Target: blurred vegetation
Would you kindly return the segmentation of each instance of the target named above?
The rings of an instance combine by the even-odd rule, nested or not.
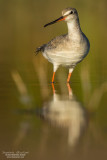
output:
[[[34,52],[36,47],[40,46],[41,44],[46,43],[52,38],[58,35],[63,34],[67,32],[67,27],[65,23],[61,22],[45,29],[43,26],[46,23],[60,16],[63,9],[69,6],[75,7],[78,10],[80,19],[81,27],[84,33],[86,34],[90,41],[91,47],[89,55],[85,59],[82,63],[78,64],[72,76],[72,86],[79,96],[81,100],[82,98],[83,85],[85,85],[86,91],[88,90],[92,91],[103,83],[107,81],[107,65],[106,61],[107,57],[107,44],[106,46],[107,39],[107,35],[106,31],[107,25],[107,10],[106,8],[107,4],[107,0],[92,0],[88,1],[82,0],[79,1],[77,0],[57,1],[48,0],[44,1],[30,0],[12,0],[8,1],[4,0],[0,0],[0,17],[1,21],[0,28],[1,31],[0,34],[1,41],[0,46],[1,56],[0,60],[1,66],[0,71],[2,76],[0,81],[2,85],[8,85],[8,82],[12,83],[11,80],[11,71],[16,70],[20,73],[23,79],[27,84],[32,93],[38,92],[39,88],[34,89],[30,85],[37,83],[41,80],[37,74],[46,75],[47,79],[47,82],[50,82],[52,74],[52,64],[45,60],[40,53],[36,58]],[[56,82],[62,81],[64,84],[68,73],[66,69],[60,68],[56,75]],[[74,84],[81,81],[80,87]],[[45,78],[43,75],[43,79]],[[89,79],[89,81],[86,80]]]
[[[79,0],[72,0],[72,3],[70,0],[64,1],[51,1],[45,0],[47,1],[25,0],[12,0],[8,1],[4,0],[0,0],[0,17],[1,21],[0,28],[1,32],[0,33],[1,41],[0,45],[1,55],[1,62],[6,63],[10,63],[8,68],[8,64],[3,65],[3,69],[11,69],[15,68],[26,76],[27,76],[26,71],[30,70],[29,72],[30,76],[26,77],[28,80],[33,78],[35,81],[35,72],[33,66],[32,59],[38,59],[38,68],[39,66],[39,60],[44,59],[40,54],[37,58],[34,55],[35,48],[44,43],[46,43],[52,38],[58,35],[63,34],[67,32],[67,28],[65,23],[61,22],[45,29],[43,27],[44,24],[60,16],[62,11],[65,7],[70,6],[77,8],[79,14],[82,31],[86,34],[90,41],[91,47],[90,52],[86,59],[80,64],[77,67],[72,78],[75,82],[75,74],[79,79],[80,71],[80,67],[84,65],[85,66],[88,64],[90,71],[91,79],[94,80],[94,75],[98,82],[100,83],[106,80],[105,74],[107,66],[106,60],[107,56],[106,51],[107,53],[107,48],[106,44],[107,40],[107,32],[106,34],[107,22],[106,20],[107,16],[107,9],[106,11],[107,1],[105,0],[98,0],[92,1],[94,0],[87,1],[83,0],[77,1]],[[44,61],[51,67],[51,71],[53,66],[45,60]],[[48,70],[47,74],[51,72]]]
[[[91,135],[89,139],[85,136],[88,141],[83,147],[88,146],[93,137],[96,139],[96,145],[100,142],[97,140],[102,140],[102,131],[98,134],[100,127],[104,132],[107,132],[107,115],[106,117],[107,109],[106,103],[107,93],[107,31],[107,0],[65,0],[67,1],[62,0],[56,1],[48,0],[42,1],[44,0],[0,0],[0,70],[0,89],[1,111],[1,117],[4,118],[3,123],[4,125],[2,129],[4,131],[2,136],[5,136],[5,141],[10,144],[14,137],[8,138],[10,133],[12,135],[18,131],[17,127],[19,123],[24,123],[18,128],[22,128],[21,133],[19,130],[19,135],[18,140],[16,139],[15,144],[18,144],[24,138],[32,124],[36,125],[35,130],[36,130],[33,134],[34,140],[31,134],[31,142],[35,147],[35,133],[37,136],[36,140],[41,142],[39,148],[39,153],[42,157],[41,150],[45,153],[44,149],[45,149],[48,137],[51,130],[47,126],[43,124],[43,133],[37,130],[37,124],[40,128],[40,122],[36,117],[36,119],[29,116],[21,117],[22,116],[17,117],[12,114],[10,119],[8,112],[10,109],[19,108],[23,108],[30,109],[42,106],[43,102],[48,100],[52,95],[52,91],[50,82],[53,70],[52,69],[52,65],[48,61],[43,58],[42,54],[35,56],[34,52],[37,47],[47,42],[54,37],[63,34],[67,32],[67,27],[65,23],[61,22],[45,29],[43,25],[50,21],[55,19],[61,15],[61,11],[65,8],[70,6],[76,8],[79,14],[81,27],[83,31],[87,36],[89,38],[91,47],[89,54],[82,63],[78,64],[73,73],[71,80],[71,86],[73,90],[74,95],[83,103],[85,107],[88,111],[91,116],[91,120],[89,126],[89,131],[86,135]],[[56,81],[55,86],[56,90],[60,93],[67,93],[66,80],[68,72],[66,68],[60,67],[56,74],[55,81]],[[6,133],[9,134],[6,140]],[[11,125],[7,126],[7,123]],[[29,145],[29,139],[28,141],[28,147]],[[2,141],[1,144],[5,144]],[[33,121],[34,123],[29,123]],[[49,133],[42,134],[46,132]],[[35,153],[35,148],[33,147]],[[25,122],[28,121],[28,124]],[[11,126],[12,122],[13,126]]]
[[[63,34],[67,32],[67,27],[65,23],[61,22],[45,29],[43,26],[46,23],[60,16],[63,9],[69,6],[75,7],[79,13],[81,27],[84,33],[86,34],[90,41],[91,47],[89,54],[82,63],[78,64],[74,71],[71,79],[72,83],[72,87],[81,100],[83,100],[83,96],[87,97],[86,101],[90,99],[89,93],[91,94],[93,91],[107,81],[107,65],[106,61],[107,57],[107,44],[106,46],[107,38],[107,34],[106,30],[107,26],[107,10],[106,8],[107,4],[107,0],[92,0],[88,1],[82,0],[78,1],[78,0],[57,1],[48,0],[44,1],[30,0],[12,0],[8,1],[4,0],[0,0],[0,17],[1,21],[0,28],[0,42],[1,40],[0,46],[1,56],[0,61],[1,65],[0,72],[2,76],[0,80],[2,85],[1,90],[4,90],[3,86],[8,87],[9,83],[13,83],[11,77],[11,71],[16,70],[19,72],[27,86],[31,94],[38,93],[40,98],[40,89],[37,85],[36,88],[31,86],[41,82],[45,84],[50,82],[52,74],[52,65],[48,61],[44,59],[42,55],[35,56],[34,52],[36,47],[40,46],[42,44],[46,43],[52,38],[59,35]],[[68,73],[67,69],[61,67],[57,72],[55,77],[56,81],[62,83],[62,87],[66,81],[67,73]],[[36,97],[39,104],[41,100]],[[85,87],[85,92],[83,91]],[[82,82],[78,84],[78,82]]]

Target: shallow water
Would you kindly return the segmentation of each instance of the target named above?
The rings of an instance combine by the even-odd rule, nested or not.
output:
[[[16,159],[23,153],[23,157],[19,157],[28,160],[51,160],[55,159],[70,160],[68,159],[77,160],[77,159],[84,160],[96,160],[107,159],[107,59],[107,44],[106,46],[107,38],[106,30],[107,26],[107,16],[106,1],[102,0],[97,2],[91,0],[86,3],[82,0],[79,2],[72,0],[72,5],[70,0],[66,1],[49,1],[36,1],[31,0],[25,1],[15,1],[11,0],[8,2],[4,1],[0,1],[1,12],[0,17],[1,17],[0,34],[0,127],[0,160],[5,160],[10,157],[12,160],[17,155]],[[80,16],[80,23],[82,29],[89,39],[91,48],[89,54],[74,70],[69,84],[66,84],[66,82],[68,71],[66,68],[60,67],[55,76],[55,85],[50,84],[53,70],[52,69],[52,65],[44,59],[42,55],[35,56],[34,51],[36,47],[47,42],[54,37],[68,32],[66,26],[63,22],[52,26],[52,27],[44,29],[42,26],[49,21],[57,18],[60,14],[61,10],[67,6],[71,6],[71,5],[76,7]]]
[[[12,79],[6,86],[2,86],[3,91],[1,95],[1,110],[0,114],[1,120],[1,137],[2,137],[0,145],[1,151],[1,155],[2,159],[6,159],[6,153],[9,152],[20,153],[24,152],[25,156],[25,159],[64,159],[96,159],[106,159],[107,155],[107,117],[106,115],[107,111],[106,102],[105,91],[107,91],[107,83],[102,84],[99,88],[95,87],[94,91],[90,94],[87,89],[81,92],[81,94],[84,95],[81,99],[80,92],[76,95],[73,89],[77,88],[77,93],[80,86],[79,82],[68,84],[63,82],[63,86],[61,83],[50,84],[52,83],[43,84],[33,83],[27,83],[25,84],[18,72],[15,71],[11,73]],[[27,88],[34,89],[31,95]],[[90,96],[89,100],[87,96]],[[38,92],[35,91],[38,89]]]

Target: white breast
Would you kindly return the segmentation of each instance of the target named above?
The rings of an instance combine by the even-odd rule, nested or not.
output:
[[[77,47],[76,45],[76,48],[74,44],[73,46],[70,50],[70,47],[68,50],[64,50],[60,51],[56,50],[53,52],[54,51],[50,52],[45,52],[44,51],[43,56],[47,59],[52,63],[57,63],[59,65],[66,65],[64,66],[71,65],[75,65],[81,61],[87,54],[88,53],[88,49],[87,45],[83,47],[84,46],[79,46]]]

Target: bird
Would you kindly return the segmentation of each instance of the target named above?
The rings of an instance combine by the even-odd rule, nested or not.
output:
[[[50,82],[54,83],[55,75],[56,72],[59,66],[64,66],[68,68],[69,70],[68,78],[67,79],[67,83],[71,82],[70,81],[71,75],[76,65],[80,62],[86,57],[89,52],[90,48],[90,43],[88,39],[84,33],[82,31],[80,25],[78,13],[76,9],[71,7],[69,7],[62,10],[62,16],[51,22],[44,25],[44,27],[46,27],[53,24],[57,22],[64,21],[67,23],[68,31],[68,33],[63,35],[58,36],[54,38],[46,44],[44,44],[36,49],[36,55],[40,52],[42,52],[42,54],[47,60],[53,64],[53,72],[52,81]]]

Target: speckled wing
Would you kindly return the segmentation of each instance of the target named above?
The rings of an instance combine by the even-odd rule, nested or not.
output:
[[[65,40],[66,42],[68,37],[67,38],[67,34],[64,35],[62,35],[57,37],[53,39],[49,42],[47,43],[45,47],[44,52],[49,52],[56,51],[60,49],[60,50],[63,49],[63,45],[65,44]]]

